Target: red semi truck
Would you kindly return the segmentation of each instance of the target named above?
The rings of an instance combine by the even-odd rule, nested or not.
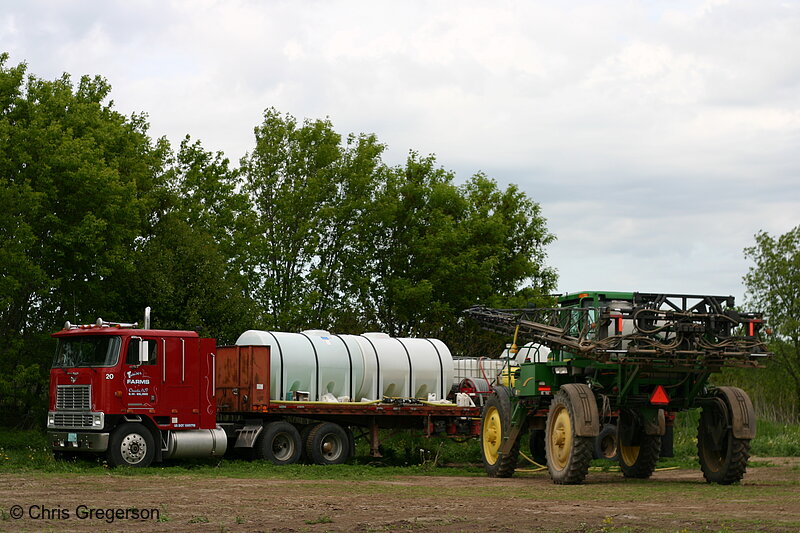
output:
[[[255,456],[280,464],[291,464],[303,458],[322,465],[346,462],[354,454],[354,428],[369,439],[371,455],[379,455],[378,431],[382,428],[416,428],[429,435],[474,436],[480,432],[480,408],[441,402],[451,384],[446,382],[444,369],[431,379],[442,381],[435,388],[440,394],[425,393],[427,385],[419,386],[408,379],[408,393],[394,398],[379,397],[369,401],[352,401],[352,393],[333,400],[325,390],[335,391],[333,382],[323,383],[320,365],[323,346],[341,342],[351,363],[339,369],[348,390],[354,391],[357,379],[366,380],[365,371],[354,365],[356,345],[373,346],[378,342],[398,342],[402,363],[411,373],[415,355],[404,340],[364,336],[354,341],[355,336],[287,334],[307,337],[316,363],[307,373],[315,384],[302,391],[302,379],[294,381],[293,390],[283,390],[285,373],[274,377],[272,358],[279,358],[282,365],[294,356],[278,344],[217,347],[214,339],[201,338],[195,331],[150,330],[148,316],[144,326],[99,321],[93,325],[67,325],[53,336],[59,343],[51,372],[49,409],[47,423],[49,440],[56,457],[86,452],[106,455],[109,464],[142,467],[168,459],[194,457],[217,457],[234,450],[247,450]],[[373,363],[379,374],[390,372],[387,364],[381,369],[377,350]],[[438,351],[440,369],[446,360]]]

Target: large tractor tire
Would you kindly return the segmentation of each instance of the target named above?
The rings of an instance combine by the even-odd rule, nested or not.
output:
[[[146,467],[151,464],[155,456],[155,440],[150,430],[140,423],[125,423],[115,429],[112,434],[107,452],[107,459],[112,466]]]
[[[332,465],[345,463],[350,459],[353,447],[350,435],[342,426],[331,422],[323,422],[314,426],[307,435],[305,443],[305,454],[313,463],[321,465]]]
[[[520,439],[517,438],[508,454],[501,454],[499,450],[511,430],[511,411],[510,392],[507,387],[499,386],[487,399],[483,409],[481,436],[481,448],[484,467],[489,477],[511,477],[515,470],[519,454]]]
[[[256,454],[258,458],[266,460],[278,465],[295,464],[300,458],[302,449],[300,434],[296,427],[290,423],[285,421],[277,421],[269,423],[265,426],[256,444]]]
[[[643,421],[639,412],[632,410],[620,412],[617,429],[617,446],[618,460],[623,476],[627,478],[646,479],[650,477],[655,470],[660,455],[661,445],[661,435],[649,435],[645,433]]]
[[[553,396],[547,418],[545,439],[547,463],[550,476],[555,484],[577,484],[582,483],[588,473],[589,466],[592,459],[594,437],[583,437],[576,435],[575,409],[566,391],[560,390]]]
[[[746,471],[747,462],[750,454],[750,439],[737,438],[733,435],[731,419],[731,409],[724,397],[717,397],[714,402],[703,407],[699,423],[697,443],[699,460],[704,477],[707,482],[727,485],[741,481]]]
[[[620,468],[625,478],[631,478],[646,479],[650,477],[655,470],[660,455],[661,443],[661,437],[658,435],[651,435],[641,434],[639,438],[639,444],[626,446],[618,442],[618,456]]]

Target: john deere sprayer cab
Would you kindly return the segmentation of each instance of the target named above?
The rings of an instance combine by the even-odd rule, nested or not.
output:
[[[595,440],[604,423],[616,423],[619,464],[624,477],[649,478],[655,468],[667,422],[673,413],[701,407],[698,435],[698,455],[705,480],[727,485],[743,479],[751,441],[756,433],[754,408],[747,394],[737,387],[712,387],[708,377],[726,367],[757,367],[759,359],[770,355],[759,335],[764,322],[759,314],[735,311],[733,297],[613,292],[586,292],[563,295],[558,299],[559,307],[505,310],[474,307],[464,312],[483,327],[514,338],[514,343],[536,342],[551,349],[547,362],[526,361],[514,370],[488,398],[483,411],[481,441],[484,466],[489,476],[508,477],[515,471],[522,437],[535,430],[542,435],[547,466],[553,482],[560,484],[582,483],[588,472]]]

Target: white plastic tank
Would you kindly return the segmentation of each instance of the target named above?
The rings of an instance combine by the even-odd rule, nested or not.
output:
[[[299,333],[276,332],[248,330],[237,339],[236,344],[241,346],[254,345],[269,346],[271,355],[270,397],[274,400],[293,400],[297,393],[308,393],[308,401],[318,401],[324,395],[356,401],[380,399],[386,397],[433,399],[438,400],[447,397],[453,377],[453,361],[449,350],[440,340],[432,339],[393,338],[383,333],[368,333],[361,336],[347,335],[335,335],[323,330],[310,330]]]
[[[362,335],[354,337],[360,345],[364,356],[365,370],[365,382],[357,398],[369,398],[394,397],[427,399],[432,396],[436,400],[445,399],[450,390],[453,377],[453,358],[446,345],[437,339],[417,338],[394,338],[384,333],[366,333]]]
[[[492,382],[506,364],[506,359],[478,358],[454,358],[454,366],[453,385],[459,385],[464,378],[476,379],[487,379]]]

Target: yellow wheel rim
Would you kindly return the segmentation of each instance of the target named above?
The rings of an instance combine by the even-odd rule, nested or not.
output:
[[[633,466],[636,462],[638,458],[640,450],[640,446],[627,446],[619,444],[618,447],[620,457],[626,466]]]
[[[489,406],[486,411],[482,427],[482,440],[484,456],[488,464],[494,465],[498,459],[498,453],[502,439],[502,425],[500,415],[498,409],[493,406]]]
[[[570,418],[568,410],[563,406],[559,405],[555,414],[549,437],[550,452],[550,460],[557,470],[562,470],[568,465],[573,445],[573,438]]]

